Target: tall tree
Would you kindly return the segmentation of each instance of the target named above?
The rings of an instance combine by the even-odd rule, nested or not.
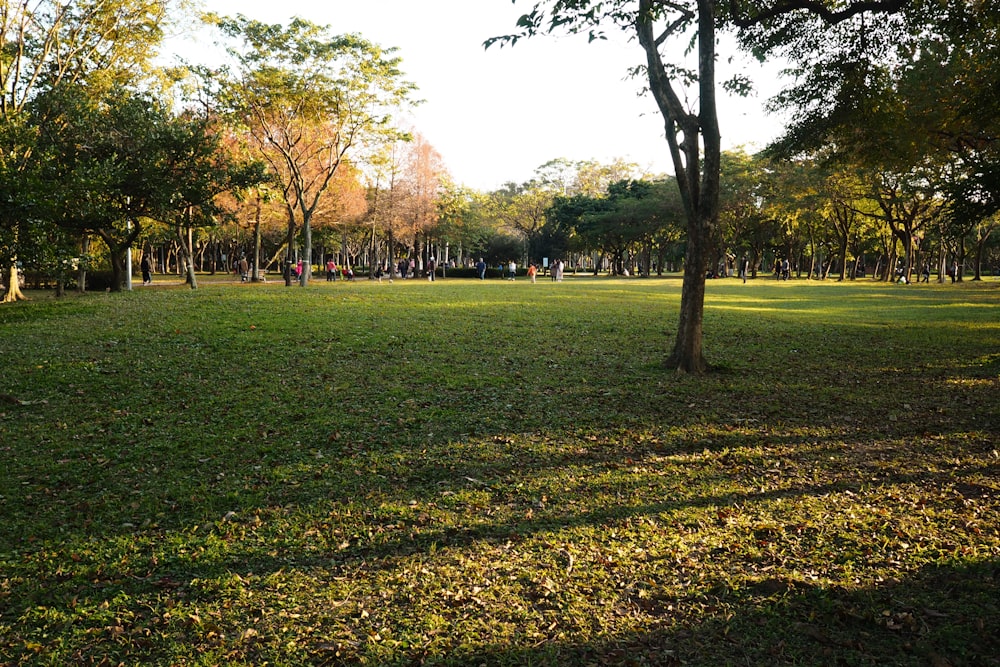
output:
[[[671,195],[669,188],[675,187],[673,183],[627,180],[610,184],[602,197],[596,198],[580,195],[573,198],[567,210],[580,210],[574,225],[576,234],[582,239],[589,242],[591,246],[611,255],[613,273],[621,275],[633,264],[629,259],[641,243],[648,247],[654,237],[670,228],[679,216],[676,197]],[[561,212],[565,214],[567,201],[562,200],[554,208],[553,217],[558,218]],[[646,274],[650,270],[647,261]]]
[[[425,138],[416,133],[411,141],[403,145],[402,168],[398,185],[401,196],[399,203],[399,210],[406,235],[412,242],[417,261],[430,260],[432,249],[427,242],[439,219],[439,203],[445,178],[447,174],[441,156]],[[444,257],[433,257],[440,264]],[[425,242],[421,252],[421,237]]]
[[[384,49],[356,34],[334,36],[329,28],[294,18],[288,26],[266,24],[240,16],[228,19],[209,14],[205,19],[217,26],[224,35],[241,43],[228,51],[235,64],[235,72],[227,68],[214,74],[223,78],[223,104],[236,122],[244,125],[280,182],[288,217],[288,240],[290,248],[297,230],[301,227],[306,267],[312,267],[312,218],[339,168],[353,155],[360,162],[360,152],[400,135],[392,121],[392,113],[408,103],[415,86],[404,79],[393,49]],[[300,279],[304,287],[311,270],[305,270]]]
[[[149,68],[169,18],[170,0],[81,0],[73,2],[61,2],[57,0],[27,0],[22,2],[5,2],[0,8],[0,87],[0,117],[5,119],[20,112],[38,92],[66,83],[78,83],[84,80],[99,92],[136,80],[137,74]]]
[[[705,278],[711,240],[718,222],[721,146],[716,93],[717,27],[750,26],[800,13],[821,17],[826,23],[837,23],[864,12],[897,11],[905,0],[863,0],[802,2],[778,0],[772,2],[687,0],[543,0],[518,20],[519,33],[486,41],[487,46],[496,42],[515,44],[520,38],[563,30],[587,34],[593,39],[603,38],[605,25],[623,29],[640,44],[645,54],[644,73],[650,91],[664,119],[666,137],[685,212],[687,231],[687,244],[678,329],[674,345],[666,366],[690,373],[704,373],[708,368],[702,345]],[[688,37],[697,62],[691,68],[672,63],[663,50],[669,41]],[[685,106],[683,93],[687,84],[692,84],[699,104],[696,111]],[[732,81],[733,89],[739,89],[746,81]]]

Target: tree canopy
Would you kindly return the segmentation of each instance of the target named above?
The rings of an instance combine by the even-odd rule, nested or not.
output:
[[[378,146],[401,136],[392,115],[409,102],[415,87],[403,77],[398,56],[358,35],[331,35],[330,29],[296,17],[288,26],[266,24],[243,16],[226,18],[210,15],[205,19],[217,25],[224,35],[240,43],[228,50],[236,65],[210,74],[222,78],[221,105],[232,120],[246,128],[253,144],[270,166],[281,188],[288,218],[288,238],[289,250],[297,227],[302,227],[305,258],[311,265],[312,245],[312,218],[340,166],[365,150],[374,151]],[[308,281],[308,271],[301,276],[303,286]]]

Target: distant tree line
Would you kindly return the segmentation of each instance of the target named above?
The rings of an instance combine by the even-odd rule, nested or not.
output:
[[[281,26],[242,17],[201,16],[228,44],[222,65],[155,66],[153,58],[182,9],[168,0],[109,0],[68,3],[37,0],[9,6],[0,17],[0,141],[0,257],[5,301],[19,299],[21,280],[84,290],[89,283],[119,290],[128,282],[128,264],[145,256],[157,272],[177,272],[196,288],[197,274],[230,271],[241,257],[250,261],[253,280],[268,270],[293,283],[292,266],[320,267],[328,260],[372,275],[405,259],[422,271],[431,260],[444,266],[564,260],[574,270],[645,276],[681,270],[691,261],[689,204],[676,177],[644,173],[631,163],[554,160],[539,167],[531,181],[484,193],[454,184],[435,149],[415,130],[397,122],[416,89],[402,74],[396,51],[298,19]],[[785,136],[760,153],[722,152],[719,158],[718,207],[711,224],[700,228],[699,259],[707,277],[731,275],[746,267],[751,276],[770,275],[777,262],[788,260],[793,276],[819,279],[962,280],[1000,271],[996,230],[1000,200],[995,93],[998,87],[997,16],[973,7],[948,9],[926,0],[905,8],[892,7],[876,27],[860,13],[833,23],[840,39],[818,39],[810,30],[778,30],[764,20],[733,22],[744,48],[791,58],[798,82],[773,103],[797,113]],[[857,33],[881,38],[848,39]]]

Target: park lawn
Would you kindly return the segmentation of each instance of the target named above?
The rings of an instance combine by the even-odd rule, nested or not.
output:
[[[932,665],[1000,665],[1000,292],[997,283],[919,286],[723,280],[708,283],[704,344],[715,372],[699,379],[661,368],[676,323],[680,281],[569,278],[563,283],[459,280],[249,285],[205,282],[199,291],[159,284],[128,293],[46,298],[0,310],[0,665]]]

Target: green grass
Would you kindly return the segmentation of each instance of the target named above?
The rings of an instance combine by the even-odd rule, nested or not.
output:
[[[198,291],[162,285],[119,295],[46,298],[0,310],[0,665],[418,665],[1000,665],[1000,291],[996,283],[932,286],[711,281],[705,317],[705,350],[717,370],[705,379],[678,375],[661,367],[676,325],[679,280],[567,280],[564,284],[491,281],[313,283],[308,289],[204,282]]]

